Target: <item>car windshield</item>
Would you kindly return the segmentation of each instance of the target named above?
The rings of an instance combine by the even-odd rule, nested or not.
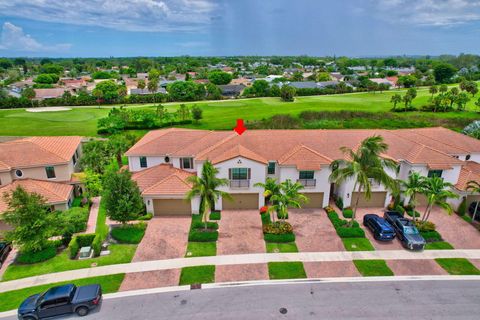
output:
[[[414,227],[405,227],[404,232],[405,230],[405,234],[414,235],[412,234],[417,234],[419,233],[417,229]]]

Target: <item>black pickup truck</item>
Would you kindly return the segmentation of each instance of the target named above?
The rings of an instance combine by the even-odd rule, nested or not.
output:
[[[18,310],[18,319],[23,320],[34,320],[52,317],[60,315],[75,313],[81,316],[85,316],[93,309],[100,305],[102,298],[102,291],[100,285],[90,285],[78,287],[72,284],[65,285],[51,288],[44,293],[30,296],[21,304]]]
[[[391,223],[397,235],[397,237],[401,242],[404,247],[410,250],[420,251],[424,249],[426,242],[412,222],[411,220],[404,218],[402,214],[392,211],[388,211],[384,213],[384,217],[387,221]]]

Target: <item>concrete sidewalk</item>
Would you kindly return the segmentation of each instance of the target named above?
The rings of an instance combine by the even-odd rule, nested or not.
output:
[[[316,252],[253,254],[230,255],[172,259],[137,262],[125,264],[121,264],[67,271],[42,275],[5,282],[0,282],[0,292],[4,292],[34,286],[64,281],[68,281],[77,279],[123,273],[131,273],[153,271],[158,270],[177,269],[185,267],[203,265],[232,265],[277,262],[300,261],[304,262],[335,261],[368,260],[372,259],[395,260],[417,260],[443,258],[455,258],[480,259],[480,249],[471,249],[469,250],[429,250],[421,252],[411,252],[403,250],[368,251],[346,252]]]
[[[90,209],[89,216],[87,224],[87,228],[85,232],[83,233],[90,234],[95,233],[96,229],[97,218],[98,216],[100,203],[101,197],[96,197],[92,198],[92,205]]]

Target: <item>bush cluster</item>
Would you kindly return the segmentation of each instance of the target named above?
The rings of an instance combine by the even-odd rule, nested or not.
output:
[[[16,262],[22,264],[32,264],[42,262],[50,259],[56,256],[57,250],[56,248],[53,244],[40,251],[34,252],[20,252],[16,259]]]
[[[423,222],[421,221],[417,221],[416,224],[417,229],[421,232],[425,232],[434,231],[436,230],[436,226],[433,222],[427,221]]]
[[[342,214],[343,212],[343,217],[349,219],[351,219],[353,216],[353,210],[350,208],[345,208],[344,210],[343,208]]]
[[[221,212],[219,211],[212,211],[210,214],[209,219],[212,220],[220,220],[221,218]]]
[[[294,242],[295,240],[295,235],[294,233],[278,234],[270,234],[266,233],[268,234],[264,234],[264,239],[266,242],[279,243],[283,243]]]
[[[151,220],[153,217],[153,213],[147,213],[143,215],[141,215],[136,219],[140,221],[144,221]]]
[[[335,229],[340,238],[365,238],[365,234],[364,230],[360,227],[358,222],[354,221],[351,227],[346,226],[349,221],[339,218],[338,214],[330,207],[326,207],[325,210],[327,213],[327,215]]]
[[[83,234],[81,235],[77,235],[72,238],[68,246],[68,251],[70,259],[75,259],[79,251],[82,247],[92,246],[92,244],[97,236],[96,234]]]
[[[194,229],[205,229],[205,222],[199,221],[193,221],[191,225],[191,228]],[[209,230],[218,230],[218,226],[219,227],[217,222],[209,221],[206,223],[207,225],[206,229]]]
[[[275,222],[263,225],[263,233],[266,234],[286,234],[293,233],[293,228],[291,224],[287,222],[281,221],[277,221]]]

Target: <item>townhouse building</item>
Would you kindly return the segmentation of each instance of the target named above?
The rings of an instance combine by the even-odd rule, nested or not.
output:
[[[305,187],[302,191],[310,200],[302,207],[311,208],[322,208],[328,205],[332,195],[342,198],[346,207],[358,198],[361,207],[385,207],[393,197],[383,185],[374,185],[371,199],[366,199],[364,195],[354,190],[354,178],[338,185],[328,181],[331,173],[330,165],[333,160],[345,157],[340,148],[347,147],[355,149],[365,137],[381,135],[389,146],[388,152],[381,156],[394,160],[398,165],[398,171],[387,171],[391,177],[405,180],[413,170],[424,176],[439,176],[454,185],[460,199],[451,199],[452,204],[457,208],[463,198],[470,202],[476,200],[478,196],[469,194],[465,191],[467,179],[480,179],[480,141],[444,128],[435,128],[392,130],[248,130],[241,136],[232,131],[210,131],[183,129],[170,129],[151,131],[146,135],[125,154],[129,160],[129,168],[140,187],[148,211],[157,215],[198,213],[199,200],[185,201],[185,194],[191,187],[187,180],[188,176],[201,174],[203,165],[207,159],[219,170],[218,176],[229,181],[228,186],[221,188],[232,196],[232,200],[219,199],[215,209],[257,209],[265,204],[263,189],[255,184],[265,181],[266,177],[272,177],[281,182],[289,179],[300,183]],[[426,200],[419,197],[420,204]]]

